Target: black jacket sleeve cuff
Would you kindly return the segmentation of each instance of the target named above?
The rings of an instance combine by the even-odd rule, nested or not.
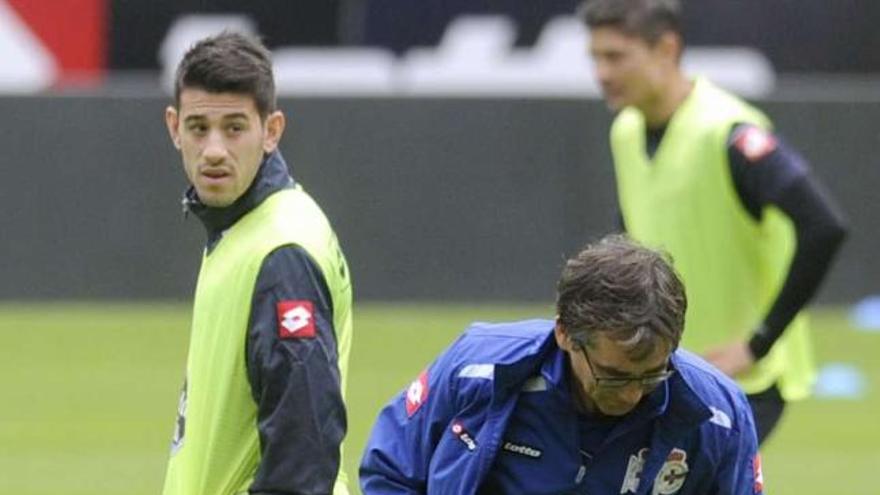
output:
[[[769,335],[767,328],[763,324],[752,335],[747,344],[750,351],[753,357],[756,361],[761,359],[767,355],[776,339]]]

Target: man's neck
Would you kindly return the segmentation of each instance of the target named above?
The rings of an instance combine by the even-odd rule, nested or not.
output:
[[[656,98],[644,105],[640,109],[644,115],[647,127],[651,129],[656,129],[661,128],[667,124],[677,110],[687,98],[693,89],[694,83],[690,80],[681,72],[677,71],[674,76],[670,78],[668,83],[658,91]]]
[[[600,411],[593,400],[588,397],[584,392],[581,384],[572,384],[571,391],[576,410],[581,417],[593,421],[612,422],[620,420],[621,416],[609,416]],[[577,379],[573,377],[573,381],[577,381]]]

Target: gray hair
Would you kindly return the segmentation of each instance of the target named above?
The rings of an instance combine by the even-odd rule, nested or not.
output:
[[[668,255],[644,247],[624,236],[611,234],[594,244],[589,245],[567,261],[557,285],[557,320],[573,340],[582,345],[591,346],[596,335],[602,333],[626,348],[628,355],[637,360],[645,358],[659,345],[665,344],[672,350],[678,347],[683,330],[687,301],[683,284],[671,265]]]

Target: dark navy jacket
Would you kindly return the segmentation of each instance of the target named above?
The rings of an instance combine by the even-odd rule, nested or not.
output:
[[[381,411],[365,451],[359,473],[363,494],[421,494],[464,495],[480,493],[563,494],[614,494],[747,495],[763,493],[754,427],[748,403],[736,384],[696,356],[684,351],[675,351],[670,362],[676,373],[662,386],[644,398],[635,410],[620,419],[591,457],[582,452],[579,417],[574,407],[558,407],[566,385],[567,367],[553,335],[554,323],[546,319],[498,324],[474,324],[403,392]],[[539,405],[543,421],[539,430],[518,428],[527,401]],[[487,486],[488,480],[506,479],[517,483]]]

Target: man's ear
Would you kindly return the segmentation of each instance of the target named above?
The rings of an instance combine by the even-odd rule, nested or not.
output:
[[[683,53],[683,41],[680,35],[672,31],[667,31],[661,34],[655,45],[655,50],[663,59],[669,61],[677,66]]]
[[[554,334],[558,347],[564,351],[571,352],[572,342],[568,335],[568,334],[561,322],[557,320],[556,325],[554,329]]]
[[[167,106],[165,113],[165,119],[167,128],[171,139],[175,147],[180,150],[181,146],[180,142],[179,123],[179,114],[176,108],[172,106]]]
[[[276,110],[267,117],[265,124],[266,130],[263,142],[263,149],[265,153],[272,153],[277,148],[286,126],[286,120],[284,114],[280,111]]]

